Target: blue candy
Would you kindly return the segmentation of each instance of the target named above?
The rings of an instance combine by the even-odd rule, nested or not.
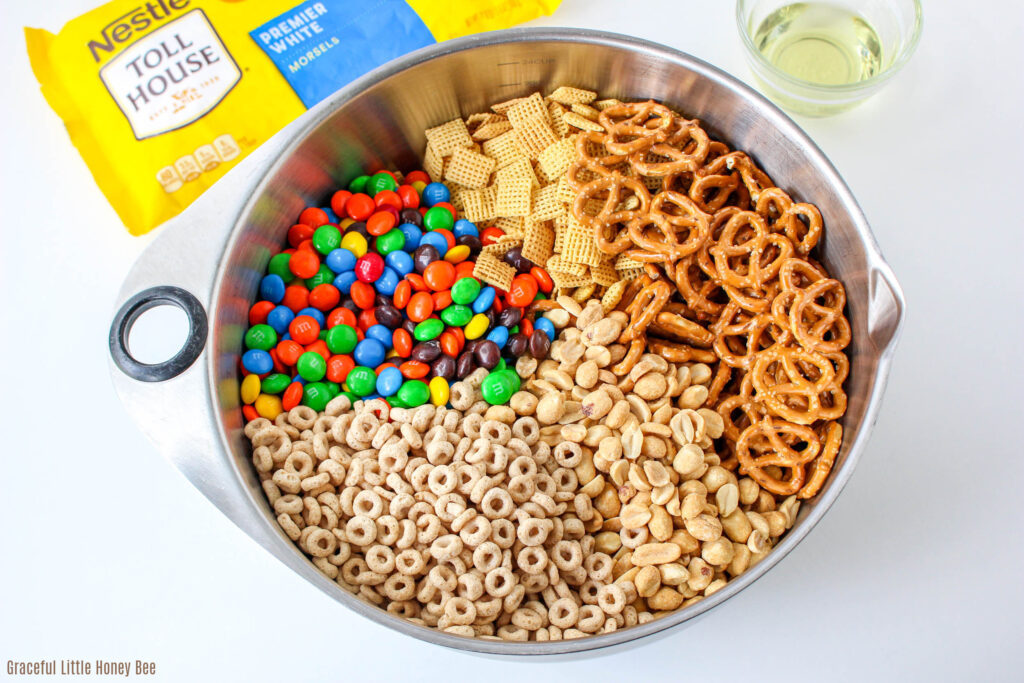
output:
[[[366,331],[366,338],[373,339],[380,342],[385,348],[390,349],[393,345],[393,331],[381,324],[376,324],[369,327]]]
[[[350,250],[340,247],[331,251],[326,258],[326,265],[335,273],[342,273],[354,270],[356,264],[357,258]]]
[[[491,308],[495,300],[496,292],[493,287],[487,286],[482,289],[472,304],[471,307],[474,313],[485,313]]]
[[[391,251],[385,258],[386,265],[403,277],[413,271],[414,267],[414,262],[410,254],[404,251]]]
[[[391,267],[385,267],[382,273],[373,285],[378,293],[389,296],[393,294],[399,282],[399,276]]]
[[[307,380],[298,375],[295,375],[292,379],[292,384],[297,383],[303,386],[307,383]]]
[[[449,249],[447,240],[445,238],[442,234],[435,232],[428,232],[421,237],[420,246],[428,244],[435,247],[440,255],[444,255]]]
[[[552,342],[556,335],[554,325],[551,320],[545,317],[540,317],[535,320],[534,325],[535,330],[543,330]]]
[[[425,187],[421,195],[424,204],[429,207],[442,202],[448,202],[450,198],[450,191],[443,183],[432,182]]]
[[[259,288],[259,295],[262,300],[266,300],[276,304],[280,303],[283,299],[285,292],[285,285],[284,281],[279,275],[273,274],[268,274],[262,278]]]
[[[357,365],[374,368],[384,362],[386,354],[386,349],[382,343],[372,338],[366,338],[359,342],[356,346],[353,353],[353,357]]]
[[[404,223],[398,226],[405,238],[405,243],[403,247],[403,251],[410,252],[414,251],[419,244],[422,236],[422,229],[411,223]]]
[[[403,384],[403,378],[400,371],[395,367],[388,367],[381,371],[377,378],[376,385],[377,392],[382,396],[389,397],[395,394]]]
[[[494,342],[498,347],[500,349],[504,348],[509,338],[509,329],[505,326],[497,326],[486,335],[486,339]]]
[[[460,219],[455,222],[453,229],[453,233],[456,238],[467,235],[475,236],[479,236],[479,230],[475,224],[465,219]]]
[[[287,332],[289,324],[295,317],[294,312],[286,306],[280,305],[270,311],[267,316],[267,323],[280,334]]]
[[[327,215],[329,220],[328,222],[336,226],[339,222],[338,216],[334,213],[332,209],[328,206],[329,207],[322,207],[322,209]]]
[[[333,280],[333,284],[342,294],[349,295],[352,284],[356,281],[357,277],[354,271],[348,271],[340,274]]]
[[[266,351],[256,349],[252,349],[243,353],[242,360],[243,367],[249,372],[255,374],[263,374],[271,372],[273,368],[273,360],[270,354]]]
[[[325,328],[326,320],[324,313],[317,309],[312,307],[307,307],[296,313],[296,316],[308,316],[314,318],[318,323],[321,328]]]

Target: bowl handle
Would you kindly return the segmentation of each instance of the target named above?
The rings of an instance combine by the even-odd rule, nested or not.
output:
[[[869,284],[868,333],[873,343],[878,349],[891,352],[902,330],[905,312],[905,301],[902,288],[888,264],[882,259],[871,265]]]

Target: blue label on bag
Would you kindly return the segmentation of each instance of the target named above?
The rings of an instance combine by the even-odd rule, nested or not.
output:
[[[270,58],[308,109],[344,85],[375,68],[397,57],[435,42],[434,38],[416,12],[403,0],[322,0],[304,2],[250,32],[250,36]]]

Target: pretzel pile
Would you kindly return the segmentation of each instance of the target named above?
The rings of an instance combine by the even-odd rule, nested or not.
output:
[[[774,495],[810,498],[822,488],[842,442],[842,429],[837,420],[844,414],[847,400],[842,387],[850,366],[843,350],[851,342],[844,287],[810,256],[822,235],[822,218],[815,205],[795,202],[743,153],[711,140],[696,120],[685,119],[659,103],[611,103],[596,118],[603,131],[587,130],[576,137],[576,156],[566,175],[575,197],[570,209],[575,219],[593,233],[597,250],[614,259],[616,272],[635,274],[622,288],[616,307],[631,316],[618,341],[629,346],[623,367],[650,351],[672,362],[718,363],[708,399],[724,420],[723,466],[747,475]]]

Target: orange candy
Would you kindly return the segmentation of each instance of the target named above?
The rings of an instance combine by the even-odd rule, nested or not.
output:
[[[426,363],[419,361],[412,360],[403,363],[398,367],[403,376],[408,379],[420,379],[426,377],[430,370],[430,366]]]
[[[330,312],[327,318],[327,329],[330,329],[340,324],[344,324],[353,327],[357,327],[357,320],[355,315],[349,308],[339,307]]]
[[[290,323],[288,329],[292,339],[300,344],[310,344],[317,340],[321,329],[317,320],[310,316],[306,315],[301,315],[294,318]]]
[[[339,190],[332,195],[331,202],[331,208],[338,217],[342,217],[346,215],[345,208],[347,201],[352,195],[352,193],[346,190]]]
[[[374,202],[377,207],[386,206],[390,206],[400,211],[404,207],[402,198],[394,191],[384,190],[374,195]]]
[[[454,265],[446,261],[440,260],[429,264],[424,271],[423,278],[428,287],[435,291],[441,291],[450,288],[455,280],[455,269]]]
[[[394,215],[388,211],[379,211],[370,216],[366,222],[366,227],[367,231],[370,235],[377,236],[383,235],[395,227],[397,221]]]
[[[419,195],[411,185],[404,185],[397,188],[397,193],[401,200],[404,208],[410,208],[417,209],[420,203],[420,199]]]
[[[338,305],[340,301],[340,292],[333,284],[327,283],[323,283],[313,288],[309,295],[308,299],[309,305],[324,312],[329,311]]]
[[[362,309],[369,309],[373,307],[376,296],[376,291],[373,286],[365,282],[357,280],[352,285],[350,291],[350,297],[357,306]]]
[[[393,333],[393,347],[398,356],[404,358],[408,358],[411,354],[413,343],[412,337],[408,331],[399,327]]]
[[[329,358],[327,362],[327,367],[326,376],[329,381],[340,383],[344,382],[348,375],[355,365],[354,360],[348,355],[334,355]]]
[[[455,247],[456,243],[455,237],[453,233],[449,230],[442,228],[438,228],[440,229],[433,230],[434,233],[439,234],[445,238],[447,245],[447,249],[450,250]]]
[[[281,362],[288,366],[294,366],[300,356],[304,351],[302,345],[293,340],[281,340],[276,347],[277,356]]]
[[[475,262],[471,261],[463,261],[455,266],[455,279],[457,280],[466,277],[472,277],[475,266]]]
[[[550,293],[554,286],[553,281],[547,271],[535,265],[530,271],[530,273],[538,282],[540,290],[546,294]]]
[[[529,337],[534,331],[534,327],[532,321],[526,318],[525,318],[520,321],[520,331]]]
[[[421,275],[416,273],[410,273],[405,276],[407,281],[409,282],[413,290],[419,292],[427,291],[429,288]]]
[[[452,304],[451,292],[449,288],[439,292],[435,292],[432,296],[434,310],[440,311],[446,308]]]
[[[303,279],[311,278],[318,273],[320,265],[320,261],[318,256],[315,252],[302,249],[298,249],[290,256],[288,264],[289,270],[296,276]]]
[[[480,236],[482,245],[487,246],[496,242],[498,238],[504,236],[505,232],[496,227],[492,226],[482,229]]]
[[[374,311],[374,308],[367,308],[360,313],[358,317],[358,327],[365,331],[377,323]]]
[[[400,309],[404,309],[407,305],[412,295],[412,285],[405,279],[398,283],[393,294],[393,302],[395,306]]]
[[[329,223],[329,217],[323,210],[315,207],[308,207],[299,214],[298,223],[307,225],[313,228]]]
[[[363,193],[358,193],[351,196],[346,203],[346,212],[350,218],[359,221],[365,221],[374,213],[376,206],[372,198]]]
[[[427,319],[435,310],[432,297],[428,292],[418,292],[412,296],[406,308],[406,313],[409,319],[414,322],[419,323]]]
[[[303,240],[311,239],[315,229],[302,223],[293,225],[288,231],[287,236],[288,243],[293,247],[297,247]]]
[[[513,279],[512,284],[506,298],[507,303],[513,306],[524,307],[530,304],[534,299],[538,291],[538,282],[532,275],[526,274],[520,274]]]
[[[324,340],[319,339],[305,347],[305,351],[319,354],[326,360],[332,355]]]
[[[245,405],[242,407],[243,415],[246,420],[250,422],[258,418],[259,415],[254,406],[250,405]]]
[[[298,382],[293,382],[287,387],[282,396],[282,408],[287,411],[298,406],[302,399],[303,395],[303,385]]]
[[[449,330],[441,334],[440,339],[441,350],[447,355],[454,357],[458,355],[460,349],[458,339],[453,332]]]

